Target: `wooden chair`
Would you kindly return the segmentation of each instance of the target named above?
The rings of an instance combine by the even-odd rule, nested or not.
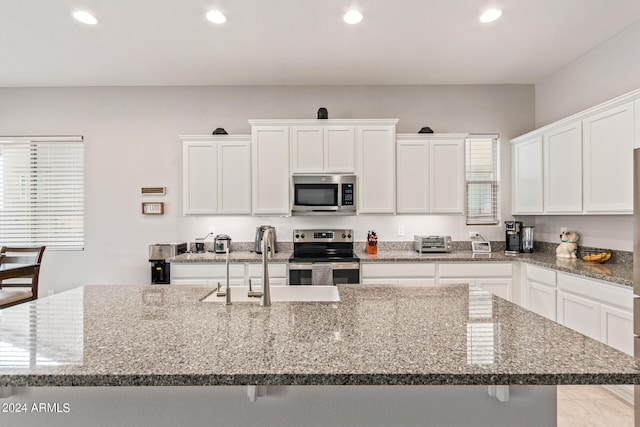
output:
[[[34,275],[28,276],[22,276],[18,278],[0,281],[0,309],[26,302],[38,299],[38,289],[39,267]],[[4,264],[41,264],[45,246],[35,247],[5,247],[0,248],[0,261]]]

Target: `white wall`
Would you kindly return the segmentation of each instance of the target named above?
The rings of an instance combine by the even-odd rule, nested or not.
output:
[[[249,119],[272,118],[315,118],[318,107],[328,108],[330,118],[399,118],[397,132],[417,132],[422,126],[430,126],[437,132],[499,132],[503,139],[503,217],[510,214],[510,157],[508,140],[532,129],[534,121],[534,91],[531,85],[499,85],[495,86],[335,86],[289,87],[162,87],[62,88],[0,88],[0,135],[84,134],[86,145],[86,243],[83,252],[47,252],[43,263],[41,289],[43,296],[50,289],[58,291],[90,283],[149,283],[148,244],[164,241],[192,241],[207,234],[210,226],[215,226],[218,233],[229,234],[234,241],[251,241],[257,225],[270,224],[276,225],[280,241],[291,241],[291,230],[298,227],[335,226],[354,227],[357,240],[364,240],[368,229],[375,228],[382,240],[410,240],[415,233],[451,233],[455,239],[469,239],[463,216],[366,216],[334,218],[184,217],[181,211],[181,143],[177,136],[181,134],[209,134],[217,127],[224,127],[231,134],[250,133]],[[139,205],[143,201],[165,201],[166,214],[162,216],[142,216]],[[167,186],[167,196],[141,198],[140,188],[144,186]],[[502,227],[476,227],[471,227],[492,239],[503,239]],[[406,237],[397,237],[397,225],[405,225]]]
[[[543,80],[535,83],[535,119],[536,127],[540,127],[634,90],[640,88],[640,22],[623,31],[587,53],[571,62]]]
[[[535,95],[536,127],[540,127],[634,90],[640,87],[640,24],[637,23],[562,68],[535,85]],[[633,224],[631,215],[624,216],[540,216],[535,218],[535,231],[537,240],[552,242],[559,242],[560,227],[566,226],[580,233],[582,237],[581,245],[633,251]]]

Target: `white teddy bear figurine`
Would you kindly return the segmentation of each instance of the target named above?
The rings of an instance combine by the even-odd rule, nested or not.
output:
[[[560,234],[561,242],[556,249],[556,256],[559,258],[577,258],[576,254],[577,250],[577,243],[579,239],[579,235],[575,232],[571,231],[565,231]]]

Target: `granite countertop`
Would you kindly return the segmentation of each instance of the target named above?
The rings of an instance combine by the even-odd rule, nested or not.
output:
[[[421,254],[413,250],[401,249],[397,250],[379,249],[377,255],[368,255],[364,249],[357,249],[356,254],[362,263],[381,262],[522,262],[566,272],[631,287],[633,286],[633,268],[632,264],[617,263],[595,264],[586,263],[578,259],[558,259],[553,254],[538,252],[530,254],[506,255],[502,252],[493,252],[489,254],[475,254],[470,251],[455,251],[448,253]],[[203,253],[185,253],[169,259],[170,263],[214,263],[225,262],[227,255],[208,252]],[[262,261],[262,255],[249,250],[237,250],[230,252],[230,262],[237,262],[258,263]],[[286,263],[292,255],[292,249],[281,249],[269,261]]]
[[[565,259],[557,258],[554,254],[535,252],[530,254],[506,255],[502,252],[493,252],[489,254],[475,254],[470,251],[457,251],[446,253],[421,254],[411,250],[393,250],[379,249],[377,255],[368,255],[364,249],[356,252],[360,259],[361,263],[374,262],[469,262],[473,261],[482,262],[512,262],[516,261],[548,268],[627,286],[633,287],[633,266],[629,264],[616,263],[596,264],[586,263],[579,259]]]
[[[0,386],[285,385],[364,385],[611,384],[640,383],[640,363],[636,359],[477,288],[464,285],[440,287],[366,287],[359,285],[339,285],[340,303],[275,303],[270,307],[260,307],[257,302],[229,304],[199,301],[213,289],[187,286],[96,285],[79,288],[0,311],[0,361]]]

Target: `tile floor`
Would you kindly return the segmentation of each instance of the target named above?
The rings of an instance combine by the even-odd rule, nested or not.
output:
[[[558,427],[572,427],[576,426],[587,427],[634,427],[634,410],[633,405],[620,398],[602,386],[557,386],[557,403]]]

